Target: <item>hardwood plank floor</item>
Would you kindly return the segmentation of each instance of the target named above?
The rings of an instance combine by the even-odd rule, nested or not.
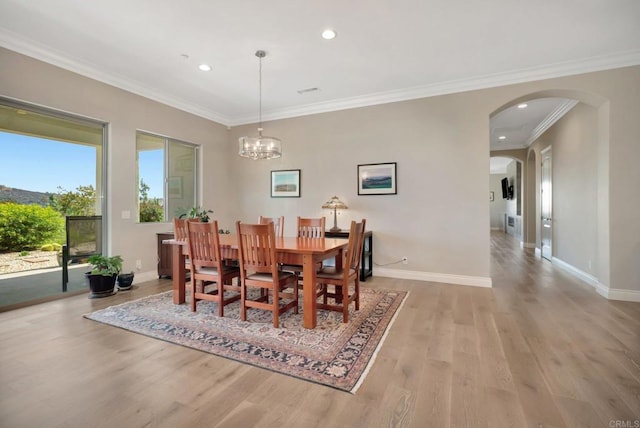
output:
[[[172,288],[169,279],[137,284],[135,289],[109,298],[90,300],[85,294],[0,314],[0,426],[5,427],[353,427],[597,427],[640,426],[640,303],[608,301],[597,294],[593,288],[519,247],[519,243],[500,232],[492,232],[492,289],[373,277],[362,286],[408,290],[411,295],[399,314],[365,382],[354,396],[349,394],[83,319],[84,313]]]

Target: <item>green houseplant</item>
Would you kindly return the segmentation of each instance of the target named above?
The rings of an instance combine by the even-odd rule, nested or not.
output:
[[[213,213],[213,210],[208,210],[202,209],[198,206],[195,206],[188,211],[184,213],[179,216],[180,219],[185,218],[199,218],[201,222],[209,222],[210,218],[208,214]]]
[[[91,292],[88,298],[97,298],[109,296],[115,294],[115,285],[117,277],[121,270],[123,261],[122,257],[118,255],[114,256],[105,256],[98,254],[89,257],[87,261],[92,266],[92,270],[85,274],[88,279]]]

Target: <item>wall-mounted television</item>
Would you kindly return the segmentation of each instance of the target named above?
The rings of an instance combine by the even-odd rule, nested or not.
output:
[[[501,181],[502,192],[503,198],[504,199],[510,200],[514,198],[514,186],[509,184],[509,179],[505,177]]]
[[[507,179],[506,177],[501,180],[502,194],[503,199],[509,199],[509,184],[508,177]]]

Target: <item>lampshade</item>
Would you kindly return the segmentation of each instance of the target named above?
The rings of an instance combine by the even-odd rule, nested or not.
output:
[[[329,201],[325,202],[322,206],[322,208],[329,209],[348,209],[348,208],[345,203],[340,200],[337,196],[333,196]]]
[[[259,59],[259,124],[257,137],[251,137],[247,136],[239,138],[239,156],[246,157],[254,160],[265,159],[271,159],[280,158],[282,154],[281,141],[274,137],[263,136],[262,117],[262,60],[266,55],[266,51],[258,50],[255,54]]]
[[[337,225],[337,209],[348,209],[347,205],[343,202],[336,196],[333,196],[331,199],[322,205],[322,208],[329,209],[334,209],[334,224],[330,231],[333,232],[337,232],[341,230]]]

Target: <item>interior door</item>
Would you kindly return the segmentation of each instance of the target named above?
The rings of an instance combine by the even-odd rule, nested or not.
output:
[[[552,256],[552,238],[553,234],[552,205],[552,165],[551,148],[542,152],[541,185],[541,254],[543,258],[551,260]]]

